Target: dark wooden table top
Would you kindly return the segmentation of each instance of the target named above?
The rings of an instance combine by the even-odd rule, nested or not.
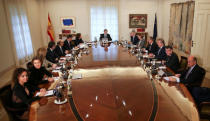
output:
[[[64,120],[67,121],[75,121],[81,119],[85,121],[154,121],[199,121],[199,116],[193,100],[189,92],[183,84],[166,82],[165,80],[150,80],[147,75],[147,74],[141,67],[135,56],[131,55],[126,49],[116,45],[112,44],[108,47],[102,47],[99,45],[89,48],[91,54],[87,55],[83,55],[79,60],[78,65],[73,73],[82,73],[82,79],[76,80],[72,80],[72,102],[61,105],[54,104],[54,97],[48,97],[48,102],[43,105],[39,106],[35,103],[31,106],[30,115],[30,121],[36,120],[41,121],[47,120],[54,121]]]

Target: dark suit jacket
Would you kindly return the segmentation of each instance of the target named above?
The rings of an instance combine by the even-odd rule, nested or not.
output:
[[[173,52],[171,56],[167,56],[166,59],[166,66],[172,70],[176,73],[178,68],[179,68],[179,60],[177,54]]]
[[[105,37],[109,40],[107,41],[112,41],[112,39],[109,33],[108,35],[107,33],[107,37]],[[101,41],[104,37],[105,39],[104,35],[105,34],[100,34],[100,39]]]
[[[202,81],[205,75],[205,70],[198,65],[196,64],[192,71],[190,73],[188,77],[187,78],[186,80],[185,77],[189,69],[186,70],[181,73],[180,82],[183,83],[189,87],[199,86],[197,87],[201,86]]]
[[[56,61],[56,57],[57,59],[58,57],[55,52],[50,50],[50,48],[47,49],[46,59],[51,62],[53,63],[57,63],[59,61]]]
[[[69,45],[68,40],[65,40],[64,42],[64,46],[65,50],[71,50],[74,46],[73,39],[70,43]]]
[[[131,36],[131,40],[132,44],[137,45],[139,41],[139,39],[135,34],[134,38],[133,36]]]
[[[147,48],[145,49],[148,50],[148,53],[152,53],[155,54],[158,50],[158,46],[155,41],[154,43],[153,41],[152,45],[148,44]]]
[[[59,45],[57,45],[54,51],[56,54],[57,55],[59,56],[57,57],[65,56],[65,51],[64,47],[63,47],[60,48]],[[61,48],[62,48],[62,52],[61,49]]]
[[[165,47],[163,45],[163,47],[158,49],[155,54],[155,58],[159,60],[166,60],[167,55],[165,51]],[[160,51],[158,50],[161,49]],[[159,53],[158,54],[158,52],[159,52]]]
[[[77,39],[72,41],[75,43],[75,46],[80,45],[78,44],[83,43],[85,42],[81,39]]]

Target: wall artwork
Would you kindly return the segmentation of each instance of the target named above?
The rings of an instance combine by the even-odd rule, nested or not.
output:
[[[129,28],[147,28],[147,14],[129,14]]]
[[[76,24],[75,21],[75,17],[61,17],[61,22],[62,28],[74,28]]]

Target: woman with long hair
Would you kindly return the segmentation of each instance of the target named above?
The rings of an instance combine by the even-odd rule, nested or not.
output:
[[[17,109],[20,109],[20,111],[16,112],[16,115],[23,119],[27,119],[28,118],[27,113],[29,107],[32,102],[38,100],[46,94],[46,90],[44,89],[40,89],[31,85],[27,84],[28,80],[28,73],[26,69],[22,68],[16,68],[13,74],[12,81],[12,97],[13,107]],[[40,91],[40,95],[38,96],[33,96],[35,92],[36,91]]]

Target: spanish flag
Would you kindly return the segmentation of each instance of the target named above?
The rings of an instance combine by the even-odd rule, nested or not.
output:
[[[47,32],[49,36],[51,41],[54,41],[54,33],[51,21],[49,14],[48,12],[48,25]]]

